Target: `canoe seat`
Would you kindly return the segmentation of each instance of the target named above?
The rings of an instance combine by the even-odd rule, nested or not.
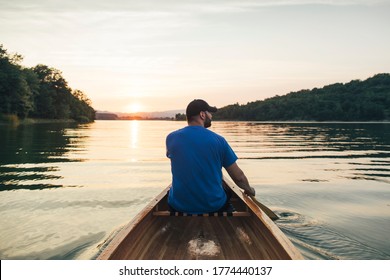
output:
[[[231,212],[216,212],[199,214],[195,214],[179,212],[163,211],[154,211],[153,214],[153,216],[183,216],[202,217],[221,217],[234,216],[238,216],[242,217],[245,216],[249,216],[252,215],[248,212],[241,212],[237,211]]]

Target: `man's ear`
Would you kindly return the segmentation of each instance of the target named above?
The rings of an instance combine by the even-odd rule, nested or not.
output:
[[[206,117],[206,113],[203,111],[201,111],[200,114],[201,119],[204,120]]]

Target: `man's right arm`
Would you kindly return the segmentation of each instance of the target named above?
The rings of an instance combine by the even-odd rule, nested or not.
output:
[[[244,173],[237,164],[236,162],[234,163],[228,167],[226,169],[229,175],[236,184],[245,191],[246,194],[253,196],[255,195],[255,189],[251,187],[250,188],[249,182],[245,174]]]

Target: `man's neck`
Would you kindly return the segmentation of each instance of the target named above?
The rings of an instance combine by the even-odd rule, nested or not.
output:
[[[204,127],[204,123],[200,120],[193,120],[190,122],[188,122],[188,126],[199,126]]]

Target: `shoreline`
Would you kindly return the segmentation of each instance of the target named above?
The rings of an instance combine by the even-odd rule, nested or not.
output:
[[[264,124],[271,123],[269,124],[276,123],[293,123],[291,124],[306,123],[308,124],[313,123],[324,123],[322,124],[331,123],[329,124],[334,123],[334,124],[341,123],[349,124],[356,123],[365,123],[370,124],[368,123],[377,124],[386,123],[390,123],[390,120],[370,121],[317,121],[297,120],[275,121],[269,121],[247,120],[213,120],[212,123],[219,122],[234,122],[255,123],[266,123]],[[97,121],[107,121],[111,122],[120,121],[165,121],[182,122],[186,122],[186,120],[177,120],[155,119],[122,119],[114,120],[98,119],[94,120]]]
[[[23,125],[39,124],[56,123],[91,123],[95,121],[164,121],[185,122],[185,120],[165,119],[154,118],[146,119],[141,118],[139,119],[118,119],[114,120],[102,119],[96,119],[91,122],[78,122],[73,119],[53,119],[31,118],[20,119],[15,115],[0,115],[0,125],[10,125],[14,126]],[[252,120],[213,120],[213,122],[234,122],[257,123],[263,123],[268,124],[277,123],[281,123],[300,124],[298,123],[307,124],[314,123],[333,124],[342,123],[351,124],[355,123],[378,124],[385,124],[390,123],[390,120],[366,121],[361,121],[357,120],[353,121],[320,121],[296,120],[274,121],[270,120],[266,121]]]
[[[10,125],[14,126],[23,125],[39,124],[52,123],[79,123],[75,120],[71,119],[51,119],[31,118],[19,119],[17,116],[13,115],[4,115],[0,116],[0,125]]]

